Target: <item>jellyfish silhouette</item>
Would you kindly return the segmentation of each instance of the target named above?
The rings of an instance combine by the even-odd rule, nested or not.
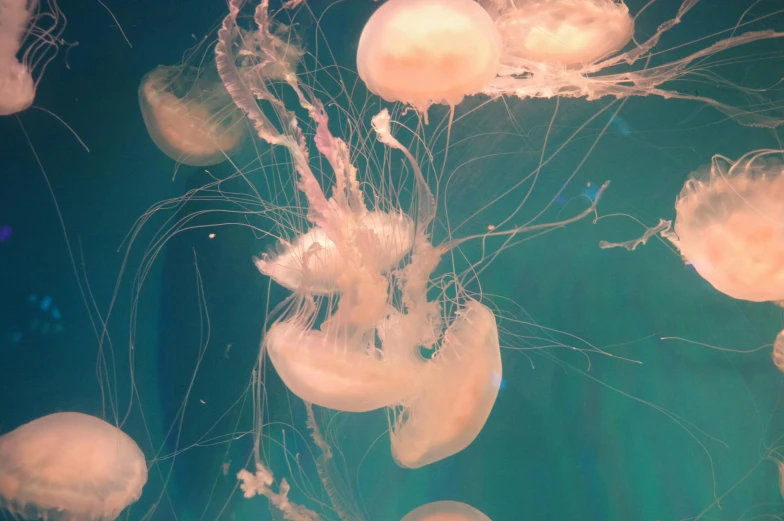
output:
[[[173,66],[159,66],[143,77],[139,89],[139,103],[148,133],[159,149],[174,160],[190,166],[207,166],[222,162],[240,146],[244,132],[241,116],[234,106],[220,79],[215,76],[214,65],[198,68],[189,65]]]
[[[147,477],[147,468],[142,452],[133,440],[117,428],[95,417],[79,413],[67,412],[48,415],[21,426],[0,438],[0,506],[14,515],[29,519],[43,518],[52,521],[112,521],[129,505],[139,499]]]
[[[62,41],[60,37],[65,28],[65,17],[54,0],[3,0],[0,4],[0,115],[9,115],[23,111],[32,105],[38,84],[48,64],[57,54]]]
[[[464,503],[453,501],[438,501],[423,505],[415,509],[404,516],[400,521],[490,521],[490,518],[476,508]]]

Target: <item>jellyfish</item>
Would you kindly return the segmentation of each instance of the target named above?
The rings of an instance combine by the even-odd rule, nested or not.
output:
[[[357,52],[357,67],[359,75],[370,91],[388,101],[405,103],[424,113],[432,102],[455,106],[466,96],[476,94],[495,77],[499,69],[501,53],[501,39],[487,12],[473,0],[391,0],[386,2],[373,14],[362,31]]]
[[[685,261],[692,266],[698,274],[720,292],[739,300],[781,303],[784,299],[784,190],[784,164],[781,150],[763,149],[749,152],[736,161],[715,154],[709,167],[700,169],[690,175],[676,200],[674,230],[672,221],[662,220],[639,239],[617,243],[601,241],[600,248],[622,247],[632,251],[658,233],[674,244]],[[784,367],[780,346],[781,334],[773,350],[773,360],[779,368]]]
[[[23,111],[32,105],[38,84],[48,64],[57,54],[62,41],[60,37],[65,28],[66,22],[65,17],[54,0],[9,0],[0,0],[0,115],[10,115]]]
[[[139,499],[147,479],[147,468],[143,453],[131,438],[115,427],[96,417],[74,412],[63,412],[42,417],[24,425],[0,437],[0,506],[17,516],[29,519],[41,518],[56,521],[112,521],[129,505]]]
[[[664,51],[654,50],[663,34],[681,22],[682,18],[697,4],[699,0],[684,0],[675,17],[661,24],[653,35],[644,40],[634,40],[632,48],[622,52],[634,36],[635,20],[622,0],[481,0],[493,19],[502,39],[504,49],[498,76],[486,85],[482,92],[491,96],[508,95],[524,98],[550,98],[556,96],[594,100],[607,96],[621,98],[652,95],[701,101],[710,105],[745,125],[771,127],[779,126],[784,119],[772,114],[763,114],[773,108],[755,107],[754,112],[731,106],[698,94],[688,94],[662,88],[663,84],[680,79],[710,75],[712,80],[756,96],[756,91],[735,86],[711,73],[704,61],[718,53],[756,41],[783,37],[784,33],[766,30],[736,34],[677,60],[660,65],[649,66],[649,58]],[[631,68],[636,63],[646,63],[642,68]],[[627,71],[616,72],[618,67],[629,67]],[[741,20],[738,27],[750,22]]]
[[[418,468],[460,452],[474,441],[487,421],[498,394],[502,368],[498,333],[494,315],[488,307],[476,301],[469,301],[443,335],[443,342],[432,358],[423,364],[423,383],[417,393],[404,401],[394,413],[390,435],[392,455],[401,467]]]
[[[159,66],[143,77],[139,89],[139,103],[146,127],[151,138],[162,152],[177,162],[192,166],[207,166],[222,162],[241,145],[244,129],[241,119],[224,87],[211,68],[198,68],[188,65],[178,66]]]
[[[714,156],[710,169],[695,172],[685,184],[676,202],[676,216],[674,228],[680,252],[702,277],[723,293],[737,299],[759,302],[784,300],[784,199],[784,164],[781,160],[782,151],[770,150],[759,150],[748,153],[735,162],[719,155]]]
[[[773,346],[772,357],[774,364],[780,371],[784,372],[784,329],[777,336]]]
[[[421,506],[415,509],[404,516],[400,521],[490,521],[489,517],[477,509],[467,504],[454,501],[436,501]]]

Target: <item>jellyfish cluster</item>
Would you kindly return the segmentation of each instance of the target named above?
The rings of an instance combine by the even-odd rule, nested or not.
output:
[[[159,150],[179,165],[201,167],[227,162],[246,180],[239,158],[248,143],[266,151],[285,175],[280,187],[268,179],[267,193],[254,189],[257,200],[234,198],[244,213],[269,216],[277,227],[270,250],[251,259],[260,277],[285,295],[265,320],[259,360],[268,360],[290,393],[305,403],[313,439],[326,460],[331,454],[313,416],[313,405],[345,415],[378,411],[386,415],[390,456],[403,469],[417,469],[452,457],[470,447],[490,421],[504,376],[498,314],[490,297],[470,287],[482,271],[472,264],[467,275],[455,273],[454,257],[461,246],[498,237],[511,241],[553,231],[593,215],[609,183],[594,186],[582,199],[588,207],[571,213],[566,208],[554,222],[508,227],[489,226],[485,233],[436,238],[439,204],[437,186],[417,148],[399,137],[409,130],[400,118],[410,109],[425,128],[434,105],[448,106],[448,133],[459,105],[472,96],[496,104],[508,98],[576,98],[584,101],[649,95],[702,102],[744,125],[777,128],[784,120],[772,102],[740,107],[667,86],[692,77],[716,79],[708,59],[729,49],[784,36],[775,30],[744,32],[742,22],[727,37],[669,63],[653,65],[662,36],[685,18],[698,0],[684,0],[676,14],[644,39],[635,34],[635,18],[622,0],[389,0],[379,5],[364,27],[356,46],[356,72],[373,101],[366,146],[400,166],[410,187],[389,197],[373,184],[372,161],[359,162],[356,144],[330,126],[331,101],[301,71],[307,51],[292,26],[276,15],[303,8],[304,0],[289,0],[276,12],[265,0],[243,12],[244,0],[232,0],[207,52],[193,53],[179,66],[158,66],[139,80],[138,101],[147,132]],[[669,241],[702,278],[730,298],[784,304],[784,150],[753,150],[736,161],[716,154],[710,166],[691,175],[676,200],[674,221],[663,220],[637,240],[600,245],[632,250],[656,236]],[[149,472],[142,451],[118,426],[81,413],[56,413],[30,422],[0,437],[0,506],[16,516],[64,521],[111,521],[140,497]],[[60,10],[43,11],[37,1],[0,0],[0,114],[14,114],[32,105],[38,79],[60,40]],[[288,498],[292,486],[264,461],[257,431],[252,464],[235,475],[244,497],[263,496],[288,521],[320,521],[320,514]],[[454,501],[436,501],[412,510],[401,521],[489,521],[489,517],[472,506]],[[229,199],[219,179],[203,191],[205,201]],[[784,372],[784,330],[773,343],[773,362]],[[253,373],[254,408],[261,402],[261,361]],[[198,191],[161,207],[171,207],[200,196]],[[168,236],[178,233],[188,220],[175,222]],[[281,204],[275,196],[288,190],[289,198]],[[746,95],[744,87],[726,84]]]

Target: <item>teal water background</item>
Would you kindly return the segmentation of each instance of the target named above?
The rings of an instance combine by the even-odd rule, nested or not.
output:
[[[158,502],[151,519],[275,519],[263,498],[243,500],[232,476],[247,464],[250,448],[250,404],[234,405],[247,388],[262,334],[267,285],[249,260],[269,245],[238,227],[193,230],[173,237],[153,266],[139,302],[131,381],[129,338],[132,295],[131,278],[141,261],[142,246],[131,252],[112,313],[108,378],[96,376],[100,325],[90,297],[84,302],[76,280],[86,281],[101,315],[107,311],[124,258],[123,239],[135,220],[155,202],[180,195],[209,181],[202,169],[182,167],[173,181],[174,164],[149,140],[137,103],[140,77],[159,64],[173,64],[220,20],[226,6],[220,1],[108,3],[134,46],[130,49],[105,9],[89,1],[60,3],[69,20],[66,39],[80,42],[53,62],[40,85],[36,103],[67,121],[91,150],[88,154],[62,124],[38,109],[0,119],[0,152],[4,181],[0,187],[0,224],[14,228],[0,249],[0,433],[55,411],[74,410],[114,419],[112,408],[154,465],[143,498],[127,517],[138,521]],[[625,240],[640,236],[644,228],[623,217],[606,217],[595,223],[590,219],[506,249],[481,276],[483,293],[521,318],[554,331],[501,321],[505,384],[484,430],[468,450],[415,472],[398,468],[390,457],[385,414],[317,415],[342,453],[343,485],[368,521],[395,521],[420,504],[445,498],[471,503],[495,521],[542,520],[632,521],[692,519],[708,508],[705,519],[739,520],[783,513],[776,465],[766,457],[784,431],[781,378],[765,349],[749,354],[734,354],[664,337],[676,337],[730,349],[749,350],[771,343],[784,322],[776,306],[735,301],[715,291],[660,241],[634,251],[598,249],[599,240]],[[649,226],[674,215],[673,202],[688,175],[718,153],[734,159],[753,149],[780,147],[781,132],[745,127],[698,103],[650,97],[629,99],[564,192],[567,204],[547,216],[570,215],[585,207],[585,187],[612,180],[598,214],[631,214]],[[484,106],[456,127],[448,170],[456,173],[438,208],[459,223],[537,165],[545,132],[556,108],[556,100],[512,100]],[[268,418],[295,426],[272,425],[270,437],[301,456],[302,473],[288,466],[275,442],[267,442],[273,470],[322,494],[304,424],[304,407],[268,371]],[[723,77],[746,85],[773,85],[781,76],[784,42],[766,42],[738,50],[734,64],[717,69]],[[666,49],[733,26],[749,4],[703,0],[661,43]],[[330,9],[320,25],[339,62],[349,67],[362,24],[376,6],[373,2],[350,0]],[[584,130],[545,171],[524,213],[531,216],[546,204],[587,154],[606,118]],[[552,150],[608,101],[561,100],[548,149]],[[63,332],[57,335],[28,330],[34,317],[24,305],[30,294],[51,296],[62,314]],[[193,384],[181,428],[175,423],[204,342],[194,259],[198,265],[210,322],[210,340]],[[479,232],[510,211],[521,199],[511,196],[463,227],[460,233]],[[677,2],[660,0],[637,25],[647,34],[676,9]],[[535,349],[550,339],[584,349],[589,347],[575,336],[629,361],[558,347]],[[30,144],[44,167],[64,221],[76,267],[75,275],[55,206]],[[682,84],[705,95],[735,96],[713,85]],[[764,21],[766,28],[784,30],[782,15]],[[25,340],[13,343],[7,335],[23,329]],[[147,228],[136,242],[145,246],[153,231]],[[775,12],[775,1],[756,7],[763,12]],[[307,502],[301,490],[292,491],[292,498]],[[317,14],[328,4],[313,1]],[[477,106],[471,99],[458,112]],[[272,300],[286,294],[273,288]]]

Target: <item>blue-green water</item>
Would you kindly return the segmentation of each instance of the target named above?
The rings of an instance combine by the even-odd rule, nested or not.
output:
[[[158,65],[174,63],[224,16],[224,2],[107,2],[134,47],[129,48],[109,14],[95,1],[60,3],[69,20],[65,38],[80,43],[54,60],[41,81],[36,102],[68,123],[90,149],[88,154],[62,124],[36,108],[0,120],[0,224],[13,230],[0,249],[0,434],[47,413],[74,410],[121,421],[151,463],[149,484],[127,519],[275,519],[265,498],[243,499],[234,476],[250,460],[252,408],[246,393],[262,337],[268,285],[250,261],[271,243],[238,226],[188,230],[170,239],[152,266],[133,316],[133,277],[161,219],[142,230],[117,286],[127,244],[122,241],[138,217],[158,201],[179,196],[210,181],[202,168],[176,166],[150,141],[137,105],[140,78]],[[554,520],[627,521],[693,519],[759,519],[784,513],[776,465],[766,457],[784,432],[781,375],[770,361],[770,348],[746,354],[715,350],[696,342],[745,352],[770,343],[784,324],[781,310],[773,305],[739,302],[717,292],[663,243],[654,241],[635,252],[598,249],[599,240],[624,241],[642,235],[643,228],[624,216],[590,219],[506,248],[480,276],[482,295],[514,315],[501,320],[505,385],[478,440],[460,454],[418,470],[400,469],[390,457],[386,416],[381,412],[336,415],[317,410],[317,417],[335,450],[341,488],[367,521],[395,521],[425,502],[448,499],[470,503],[496,521]],[[629,99],[593,149],[603,118],[579,133],[544,171],[517,221],[523,223],[546,205],[579,165],[579,171],[546,218],[570,216],[586,206],[581,194],[607,180],[612,182],[599,206],[599,215],[629,214],[649,226],[674,215],[673,203],[687,175],[719,153],[734,159],[755,148],[781,148],[781,132],[741,126],[699,103],[650,97]],[[548,125],[554,122],[546,151],[550,153],[610,100],[511,100],[484,105],[469,99],[458,110],[447,167],[450,184],[438,187],[441,240],[447,213],[454,228],[538,165]],[[275,475],[296,483],[291,498],[317,510],[326,497],[317,474],[301,401],[286,391],[270,366],[266,373],[268,456]],[[784,41],[769,41],[738,49],[729,65],[713,69],[725,79],[752,87],[775,85],[784,70]],[[362,24],[376,7],[372,1],[350,0],[330,7],[319,25],[338,63],[350,68]],[[703,1],[661,41],[665,50],[734,26],[751,2]],[[522,199],[517,191],[461,227],[458,235],[479,233],[508,214]],[[649,34],[677,9],[678,1],[659,0],[638,21],[638,34]],[[744,104],[748,99],[705,79],[674,85]],[[51,184],[70,243],[72,262],[55,205],[32,147]],[[784,30],[784,16],[778,13],[752,27]],[[771,1],[756,5],[751,14],[774,13],[782,7]],[[115,296],[107,337],[101,342],[101,323]],[[40,307],[46,296],[59,311],[59,320]],[[318,0],[309,3],[318,17],[329,4]],[[287,293],[273,286],[269,299],[278,303]],[[303,16],[302,32],[314,31],[313,17]],[[208,169],[219,177],[232,171],[227,164]],[[655,58],[664,61],[685,55],[686,48]],[[591,352],[588,343],[614,354],[614,358]],[[782,101],[780,85],[765,95]],[[444,113],[434,109],[430,119],[436,123]],[[284,442],[291,455],[287,461],[279,447]],[[476,243],[467,255],[482,255]],[[632,13],[643,3],[629,1]]]

